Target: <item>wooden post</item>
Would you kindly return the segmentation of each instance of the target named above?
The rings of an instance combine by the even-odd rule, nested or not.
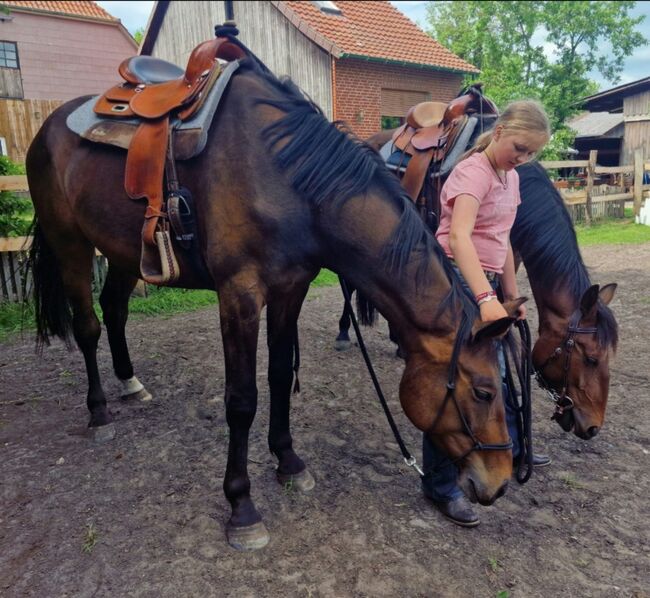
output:
[[[585,220],[587,225],[591,225],[592,207],[592,198],[594,178],[598,151],[596,150],[590,150],[587,168],[587,186],[586,193],[587,193],[585,209]]]
[[[634,217],[639,216],[642,202],[642,193],[644,169],[643,149],[636,149],[634,153]]]

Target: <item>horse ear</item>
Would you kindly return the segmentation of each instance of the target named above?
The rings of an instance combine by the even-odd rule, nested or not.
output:
[[[528,297],[519,297],[519,298],[504,302],[503,305],[504,308],[510,317],[517,317],[519,307],[528,300]]]
[[[486,338],[498,338],[504,335],[512,324],[516,321],[516,317],[505,317],[497,320],[481,324],[472,331],[472,342],[478,342]]]
[[[606,305],[610,303],[614,296],[617,288],[617,283],[611,283],[604,286],[600,289],[599,295],[599,299]]]
[[[597,308],[597,303],[599,296],[599,285],[591,285],[583,294],[580,301],[580,308],[584,319],[590,315],[595,316],[595,311]]]

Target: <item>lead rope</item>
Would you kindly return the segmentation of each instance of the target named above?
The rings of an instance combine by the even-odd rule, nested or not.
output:
[[[349,312],[353,327],[355,331],[360,349],[367,367],[377,394],[389,424],[403,456],[405,462],[408,466],[413,467],[420,476],[424,475],[415,458],[409,452],[398,430],[384,396],[367,352],[355,314],[351,304],[350,293],[346,281],[339,275],[339,280],[345,302],[345,306]]]
[[[508,395],[506,399],[516,414],[516,420],[519,438],[520,449],[517,464],[516,480],[520,484],[526,483],[533,473],[532,416],[531,376],[532,367],[531,354],[531,338],[529,326],[526,320],[517,320],[515,326],[519,331],[522,349],[521,360],[515,360],[516,370],[521,398],[519,402],[517,395],[517,387],[514,381],[506,347],[504,347],[504,353],[506,369],[506,385],[508,389]]]

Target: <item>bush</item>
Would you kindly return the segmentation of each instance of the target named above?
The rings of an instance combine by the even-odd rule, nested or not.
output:
[[[0,237],[17,236],[25,235],[29,228],[30,218],[24,216],[29,216],[31,209],[31,201],[7,190],[0,192]],[[24,166],[13,163],[10,159],[5,156],[0,156],[0,176],[17,175],[24,174],[25,171]]]

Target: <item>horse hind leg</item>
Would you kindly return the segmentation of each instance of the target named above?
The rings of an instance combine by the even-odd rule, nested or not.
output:
[[[67,340],[70,307],[72,311],[71,325],[74,338],[84,357],[88,380],[87,406],[90,413],[89,428],[90,437],[97,441],[111,440],[116,434],[102,387],[96,359],[96,354],[101,328],[93,307],[92,288],[92,267],[95,249],[77,230],[67,230],[60,237],[51,229],[52,241],[47,240],[39,223],[34,229],[34,237],[30,258],[34,279],[34,288],[39,337],[44,342],[49,342],[48,334],[53,334]],[[53,221],[47,224],[53,226]]]
[[[267,311],[268,328],[267,332],[269,356],[268,378],[270,389],[270,421],[268,441],[271,452],[278,458],[277,480],[286,487],[306,492],[314,488],[315,481],[303,462],[293,449],[290,428],[290,398],[293,379],[293,368],[294,349],[297,342],[297,323],[298,317],[308,286],[294,294],[269,303]]]
[[[110,263],[107,275],[99,300],[102,308],[103,318],[107,333],[115,374],[122,386],[120,398],[124,400],[133,400],[148,401],[152,399],[151,395],[135,376],[125,335],[125,328],[128,316],[128,304],[130,296],[137,282],[137,278],[122,272]]]

